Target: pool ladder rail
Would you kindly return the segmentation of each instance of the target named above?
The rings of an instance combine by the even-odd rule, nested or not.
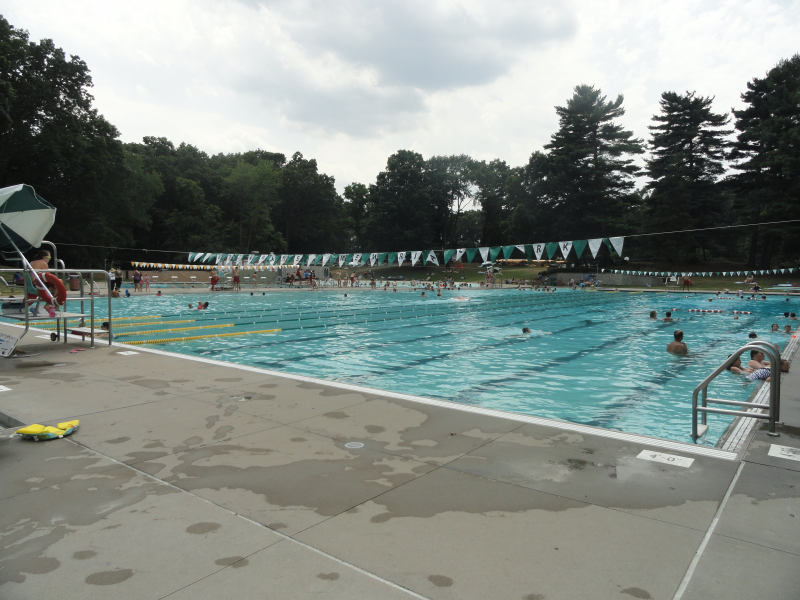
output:
[[[774,430],[780,418],[780,365],[781,359],[779,351],[773,346],[763,341],[752,341],[735,352],[696,387],[692,397],[692,438],[695,443],[708,432],[707,413],[732,415],[742,418],[768,419],[769,423],[768,435],[777,437],[781,435]],[[769,404],[718,399],[708,397],[708,386],[718,375],[724,372],[744,353],[751,350],[759,350],[770,358],[770,379]],[[739,407],[739,410],[707,407],[709,403]],[[759,409],[756,411],[745,411],[745,409]],[[701,413],[700,423],[698,423],[698,413]],[[767,409],[767,414],[759,411]],[[699,398],[702,404],[697,406]]]

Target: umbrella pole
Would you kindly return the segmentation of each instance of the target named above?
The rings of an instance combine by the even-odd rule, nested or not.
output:
[[[24,268],[24,269],[30,273],[32,278],[34,287],[44,291],[47,296],[48,301],[54,306],[56,304],[52,295],[46,287],[35,270],[30,264],[16,245],[11,237],[6,230],[5,226],[0,221],[0,226],[6,235],[9,241],[19,255]],[[26,312],[27,310],[27,290],[26,288],[24,298],[26,305]]]

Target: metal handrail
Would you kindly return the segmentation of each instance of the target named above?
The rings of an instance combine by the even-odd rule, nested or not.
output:
[[[94,269],[81,269],[50,268],[40,270],[44,272],[67,274],[71,273],[88,274],[90,278],[90,295],[88,299],[90,304],[90,334],[91,346],[93,349],[95,344],[94,323],[94,301],[95,297],[92,291],[94,287],[94,274],[100,274],[110,281],[110,274],[104,270]],[[35,302],[27,298],[28,285],[31,279],[31,275],[27,270],[23,270],[24,276],[21,295],[25,317],[25,328],[20,339],[28,333],[30,326],[30,312],[28,307]],[[108,298],[108,345],[112,346],[112,297],[109,289]],[[67,298],[67,301],[81,301],[81,314],[83,310],[83,304],[87,299],[83,293],[83,278],[80,276],[81,286],[81,295],[76,298]],[[61,317],[57,315],[55,319],[58,327],[59,318],[63,320],[64,330],[64,341],[67,341],[67,317]],[[6,272],[13,273],[19,272],[21,269],[0,268],[0,273]]]
[[[780,372],[781,360],[780,353],[772,345],[762,341],[751,341],[732,354],[694,389],[692,399],[692,438],[695,443],[708,431],[707,418],[707,413],[732,415],[747,418],[769,419],[768,435],[777,437],[781,435],[775,431],[775,426],[780,417]],[[770,357],[770,400],[769,405],[758,404],[753,402],[745,402],[708,398],[708,386],[717,376],[728,369],[741,355],[750,350],[759,350]],[[733,410],[707,407],[707,403],[737,406],[744,408],[768,409],[768,414],[758,413],[747,413],[742,410]],[[702,392],[702,405],[698,407],[698,398]],[[700,426],[698,426],[698,413],[702,413]]]

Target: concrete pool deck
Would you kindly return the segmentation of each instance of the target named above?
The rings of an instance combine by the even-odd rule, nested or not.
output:
[[[6,600],[56,594],[63,598],[303,598],[323,594],[332,599],[454,598],[547,600],[585,598],[798,598],[800,587],[800,462],[797,454],[773,445],[800,450],[800,374],[784,375],[781,437],[770,438],[761,430],[751,433],[739,454],[721,457],[698,454],[693,446],[666,449],[645,437],[610,438],[602,429],[567,430],[557,422],[531,423],[400,398],[374,390],[356,390],[319,381],[119,346],[52,343],[30,333],[19,346],[32,356],[0,361],[0,411],[27,423],[81,419],[80,431],[67,439],[33,443],[0,430],[0,597]],[[0,331],[19,335],[20,329],[2,325]]]

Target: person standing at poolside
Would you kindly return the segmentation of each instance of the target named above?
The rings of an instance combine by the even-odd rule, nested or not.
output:
[[[144,291],[150,292],[150,277],[148,273],[147,273],[143,276],[142,280],[144,284]]]
[[[234,291],[240,291],[240,271],[238,266],[235,266],[233,270],[233,287]]]
[[[667,352],[674,354],[683,355],[688,354],[688,347],[683,341],[683,332],[680,330],[676,330],[674,333],[674,341],[669,343],[666,348]]]
[[[118,266],[115,271],[115,288],[118,292],[119,291],[123,282],[123,275],[121,270]]]

